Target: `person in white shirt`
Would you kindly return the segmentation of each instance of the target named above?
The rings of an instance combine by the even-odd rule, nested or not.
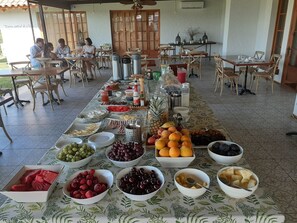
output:
[[[58,41],[59,45],[56,47],[56,51],[55,52],[58,57],[59,58],[63,58],[67,56],[70,56],[70,50],[69,45],[68,47],[65,43],[65,40],[62,38],[61,37]]]
[[[85,45],[83,47],[83,56],[87,58],[94,58],[95,56],[96,49],[94,45],[92,45],[92,41],[89,37],[85,39]],[[86,71],[87,69],[87,75],[91,74],[89,75],[91,76],[90,80],[92,80],[94,79],[94,75],[91,68],[95,61],[91,60],[87,61],[85,61]]]
[[[62,38],[61,37],[58,41],[58,46],[56,48],[55,55],[56,53],[57,57],[63,61],[62,65],[63,67],[67,67],[68,65],[65,59],[62,58],[69,56],[70,56],[71,50],[70,52],[70,48],[69,46],[65,44],[65,40]],[[65,78],[64,77],[64,72],[63,74],[62,72],[61,77],[64,82],[69,80]]]
[[[44,40],[41,38],[37,38],[35,43],[30,49],[30,59],[32,68],[41,68],[42,65],[41,64],[36,58],[39,58],[43,56],[44,44]]]

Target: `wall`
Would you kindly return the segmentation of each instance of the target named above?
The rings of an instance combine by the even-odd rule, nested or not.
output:
[[[222,24],[223,13],[222,9],[226,1],[208,0],[205,3],[205,8],[201,9],[181,9],[178,1],[172,1],[158,2],[156,6],[145,6],[144,9],[160,9],[160,21],[161,25],[160,40],[161,44],[166,43],[174,42],[177,34],[179,31],[182,38],[188,38],[185,32],[190,27],[194,28],[199,27],[201,34],[197,35],[196,39],[202,38],[203,32],[206,32],[210,40],[218,42],[218,44],[214,45],[211,52],[221,52],[222,46],[223,27]],[[96,46],[98,46],[104,43],[111,43],[111,38],[110,21],[109,10],[130,10],[132,5],[112,4],[90,4],[88,5],[75,5],[72,10],[83,11],[87,11],[88,27],[90,36]]]
[[[0,13],[0,28],[2,33],[3,39],[3,51],[7,58],[9,62],[16,61],[27,60],[26,56],[29,52],[30,46],[33,45],[32,31],[30,23],[29,15],[27,11],[20,9],[11,9]],[[35,26],[35,33],[40,33],[38,28]]]

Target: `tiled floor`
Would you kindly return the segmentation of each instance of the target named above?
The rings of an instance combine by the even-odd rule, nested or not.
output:
[[[275,83],[275,90],[273,94],[264,81],[259,85],[258,95],[247,95],[237,96],[225,86],[222,97],[213,92],[214,64],[206,61],[204,66],[202,79],[191,78],[191,84],[204,99],[213,110],[215,114],[229,132],[233,140],[243,146],[245,150],[244,156],[248,161],[251,167],[258,175],[260,179],[260,184],[273,198],[286,217],[286,222],[297,222],[297,167],[296,163],[297,151],[297,136],[287,137],[285,133],[291,130],[297,130],[297,120],[291,117],[296,93]],[[49,106],[42,107],[40,100],[37,109],[33,113],[31,103],[20,109],[14,107],[8,108],[9,115],[2,114],[9,133],[15,141],[11,144],[0,130],[0,150],[4,153],[0,158],[0,188],[4,185],[23,164],[35,164],[41,157],[47,149],[51,147],[102,85],[110,77],[111,71],[107,69],[99,80],[91,82],[86,88],[79,86],[70,89],[66,86],[68,97],[62,96],[65,100],[61,106],[55,106],[54,113]],[[29,94],[22,93],[23,98],[29,97]]]

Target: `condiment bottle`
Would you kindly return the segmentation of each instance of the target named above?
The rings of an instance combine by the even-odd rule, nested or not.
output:
[[[136,84],[134,85],[133,98],[133,105],[135,106],[139,106],[140,104],[140,98],[138,90],[138,85]]]
[[[101,101],[104,103],[108,103],[109,101],[108,91],[104,90],[102,91],[101,92]]]

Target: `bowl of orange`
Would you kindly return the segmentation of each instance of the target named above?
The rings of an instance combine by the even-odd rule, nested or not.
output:
[[[163,130],[160,134],[161,137],[155,141],[155,156],[158,161],[162,167],[173,168],[181,168],[189,166],[191,162],[195,159],[195,154],[192,147],[192,144],[188,129],[184,129],[177,131],[175,127],[170,127],[170,128]]]

